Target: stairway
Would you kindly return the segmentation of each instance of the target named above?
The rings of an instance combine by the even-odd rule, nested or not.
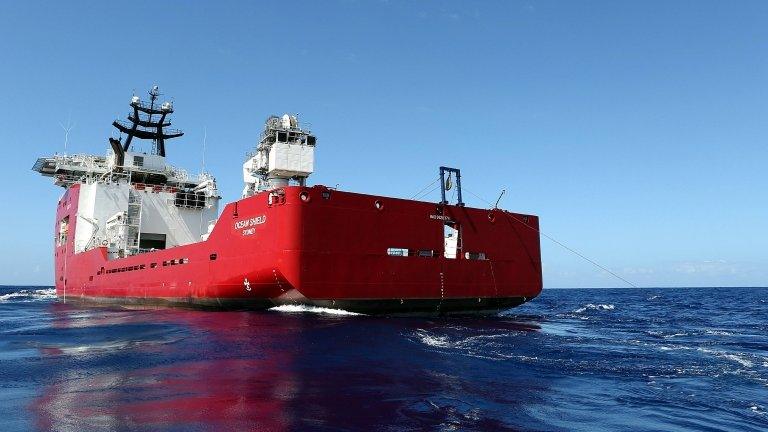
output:
[[[127,255],[134,255],[139,253],[141,220],[142,206],[142,194],[134,189],[132,187],[129,191],[128,206],[125,224],[126,224],[126,251]]]

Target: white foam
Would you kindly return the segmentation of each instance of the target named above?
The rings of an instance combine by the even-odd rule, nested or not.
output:
[[[686,336],[689,334],[687,333],[682,333],[664,334],[660,332],[659,333],[657,336],[659,336],[664,339],[669,339],[677,337]]]
[[[341,315],[353,316],[362,315],[362,314],[340,309],[327,308],[304,305],[280,305],[269,309],[270,311],[274,311],[288,313],[313,313],[318,314]]]
[[[718,330],[707,330],[706,329],[705,334],[709,335],[726,336],[735,336],[735,334],[730,332]]]
[[[497,361],[514,358],[522,361],[533,362],[539,361],[537,357],[532,357],[517,355],[506,353],[499,349],[499,345],[494,339],[511,336],[507,333],[477,335],[466,337],[452,338],[447,335],[441,335],[433,334],[423,329],[419,329],[414,334],[415,340],[429,347],[444,350],[450,350],[455,353],[465,356],[490,360]]]
[[[746,359],[744,355],[726,353],[726,352],[704,348],[697,348],[698,351],[727,359],[738,363],[744,367],[749,368],[753,367],[754,363],[750,360]]]
[[[0,295],[0,302],[3,302],[16,299],[29,301],[55,299],[56,297],[56,291],[53,287],[49,289],[26,290],[26,289],[2,295]]]
[[[724,357],[730,360],[737,362],[743,366],[749,368],[753,366],[752,362],[737,355],[731,354],[723,354],[723,358]]]
[[[595,305],[590,303],[574,311],[576,313],[582,313],[588,310],[614,310],[614,307],[615,308],[613,304],[599,304]]]
[[[429,346],[443,348],[450,347],[451,343],[447,336],[433,336],[422,332],[419,336],[420,340],[425,344]]]
[[[692,349],[687,347],[681,346],[672,346],[666,345],[664,346],[660,346],[659,349],[663,351],[670,351],[683,350],[687,350]]]

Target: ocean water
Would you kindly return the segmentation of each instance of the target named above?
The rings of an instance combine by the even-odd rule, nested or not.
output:
[[[58,302],[50,288],[0,287],[0,430],[97,430],[199,430],[442,431],[501,430],[542,431],[768,431],[768,289],[730,288],[702,289],[601,289],[547,290],[531,303],[492,316],[464,318],[381,318],[313,308],[285,307],[263,312],[206,312],[168,309],[146,310],[80,308]]]

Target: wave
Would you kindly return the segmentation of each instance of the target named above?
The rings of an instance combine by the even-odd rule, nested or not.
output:
[[[419,329],[407,336],[416,342],[419,342],[427,346],[441,350],[446,350],[458,354],[470,357],[496,361],[510,359],[516,359],[527,362],[538,362],[539,358],[535,356],[530,356],[522,355],[518,353],[508,352],[509,347],[503,340],[511,336],[516,332],[506,333],[483,334],[479,335],[451,337],[447,335],[440,335],[432,333],[424,329]]]
[[[593,304],[591,303],[575,310],[574,312],[577,313],[582,313],[588,310],[603,310],[607,311],[614,310],[615,306],[612,304]]]
[[[691,334],[684,332],[677,332],[673,333],[661,331],[649,330],[644,333],[657,338],[668,339],[685,336],[689,336]]]
[[[53,287],[48,289],[29,290],[25,289],[1,295],[0,296],[0,302],[15,301],[27,301],[48,300],[56,298],[56,291]]]
[[[744,353],[728,353],[728,352],[699,347],[700,348],[695,349],[700,352],[729,360],[738,363],[742,366],[746,368],[752,368],[754,365],[753,361],[747,358],[748,354]]]
[[[754,356],[747,353],[730,352],[700,347],[694,347],[682,345],[666,345],[657,346],[660,351],[689,351],[694,350],[717,358],[721,358],[727,360],[737,363],[743,367],[749,369],[754,368]]]
[[[705,334],[707,335],[726,336],[737,336],[737,334],[736,333],[720,330],[705,330]]]
[[[271,311],[290,313],[308,313],[323,314],[336,315],[357,316],[362,314],[344,310],[342,309],[337,309],[303,305],[281,305],[268,309]]]
[[[650,330],[644,331],[647,335],[658,338],[667,339],[678,337],[689,336],[697,336],[701,335],[712,336],[738,336],[737,333],[716,329],[706,329],[702,331],[684,332],[658,331],[660,330]]]
[[[442,348],[446,348],[451,347],[451,342],[447,336],[436,336],[430,335],[425,332],[419,332],[418,338],[425,344],[429,346]]]
[[[737,355],[733,354],[723,354],[723,357],[730,360],[737,362],[743,366],[749,368],[753,367],[753,363],[749,360],[743,358]]]

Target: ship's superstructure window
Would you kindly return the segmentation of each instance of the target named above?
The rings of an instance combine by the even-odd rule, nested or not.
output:
[[[175,194],[174,205],[178,207],[182,207],[198,209],[206,206],[206,197],[205,193],[201,192],[187,191],[180,191]]]
[[[143,167],[144,165],[144,157],[142,156],[134,156],[134,166],[137,167]]]

